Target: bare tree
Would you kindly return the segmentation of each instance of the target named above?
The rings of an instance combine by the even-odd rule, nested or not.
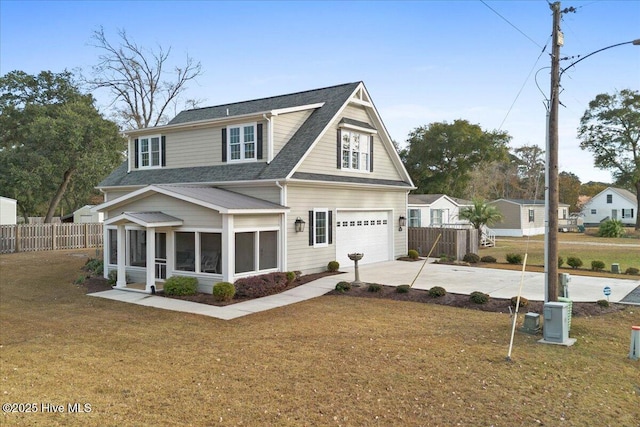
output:
[[[130,39],[125,30],[119,29],[120,45],[115,46],[108,41],[102,26],[92,34],[93,45],[102,51],[99,64],[93,67],[93,78],[86,81],[93,89],[104,88],[110,91],[113,97],[112,101],[118,121],[126,128],[142,128],[167,123],[165,112],[169,106],[179,100],[186,87],[187,83],[201,75],[201,63],[188,56],[183,66],[177,66],[170,71],[165,70],[170,66],[166,64],[171,52],[171,48],[165,51],[160,45],[157,50],[146,50]],[[166,77],[173,72],[171,78]]]

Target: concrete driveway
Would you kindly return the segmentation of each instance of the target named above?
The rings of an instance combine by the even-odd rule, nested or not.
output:
[[[360,266],[360,280],[364,282],[373,282],[388,285],[410,284],[415,280],[414,289],[428,289],[434,286],[441,286],[451,293],[469,294],[475,291],[481,291],[495,298],[510,298],[517,295],[522,278],[522,294],[526,299],[544,301],[544,273],[537,273],[516,271],[449,265],[433,264],[431,259],[426,263],[422,262],[391,261]],[[569,298],[577,302],[592,302],[606,298],[603,293],[604,286],[611,287],[610,302],[619,302],[640,285],[640,280],[614,279],[579,276],[571,276],[569,287]],[[348,271],[348,277],[339,279],[349,281],[354,279],[353,267],[341,270]]]
[[[434,286],[441,286],[451,293],[469,294],[474,291],[481,291],[495,298],[510,298],[517,295],[522,277],[522,272],[483,268],[434,264],[430,262],[391,261],[360,266],[360,281],[394,286],[411,283],[415,280],[413,287],[419,289],[428,289]],[[192,313],[228,320],[314,298],[330,292],[339,281],[355,281],[354,267],[340,269],[346,273],[325,277],[278,294],[221,307],[162,297],[145,293],[115,289],[94,293],[89,295],[118,301],[168,310]],[[603,289],[607,285],[613,290],[609,298],[611,302],[618,302],[633,291],[635,295],[630,302],[640,305],[640,280],[607,279],[579,276],[572,276],[569,288],[570,299],[577,302],[593,302],[604,298]],[[540,273],[525,273],[522,288],[522,296],[531,300],[544,301],[544,275]]]

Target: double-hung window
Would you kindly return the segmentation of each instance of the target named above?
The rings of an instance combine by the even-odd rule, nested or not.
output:
[[[256,161],[256,123],[246,124],[236,126],[232,126],[228,127],[228,143],[229,161]]]
[[[161,167],[162,151],[161,137],[159,136],[154,136],[139,138],[138,143],[138,150],[137,154],[139,161],[139,167],[144,168]]]
[[[363,134],[353,131],[343,129],[341,132],[341,137],[342,145],[341,149],[342,161],[341,168],[347,170],[362,171],[366,172],[370,170],[370,135]]]
[[[420,227],[421,225],[421,210],[419,209],[410,209],[408,210],[409,214],[409,227]]]
[[[632,208],[630,209],[622,209],[622,218],[634,218],[634,209]]]
[[[534,222],[535,220],[535,213],[534,209],[529,209],[528,212],[528,221],[530,222]]]
[[[324,209],[320,210],[314,210],[314,246],[326,246],[328,243],[328,210]]]
[[[613,200],[613,195],[611,194],[607,194],[606,197],[606,202],[607,204],[611,204],[613,203],[612,198]]]

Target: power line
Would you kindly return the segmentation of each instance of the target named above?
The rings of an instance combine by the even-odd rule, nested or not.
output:
[[[483,4],[498,16],[520,33],[537,46],[542,49],[544,49],[542,46],[526,34],[515,25],[487,4],[484,0],[480,0],[482,4]]]
[[[505,116],[498,129],[500,130],[504,124],[523,90],[530,77],[538,63],[538,62],[546,49],[547,45],[545,45],[542,49],[540,53],[524,81],[514,100],[508,110]]]

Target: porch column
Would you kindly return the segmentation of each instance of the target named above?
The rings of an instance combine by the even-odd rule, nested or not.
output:
[[[223,277],[222,280],[233,283],[234,282],[233,278],[235,274],[235,243],[234,220],[233,215],[223,214],[222,217],[222,247],[221,272]]]
[[[126,287],[126,231],[124,225],[118,225],[117,228],[117,278],[116,287],[121,288]]]
[[[152,286],[156,287],[155,286],[155,227],[151,227],[146,229],[146,283],[145,290],[148,294],[152,292]]]

